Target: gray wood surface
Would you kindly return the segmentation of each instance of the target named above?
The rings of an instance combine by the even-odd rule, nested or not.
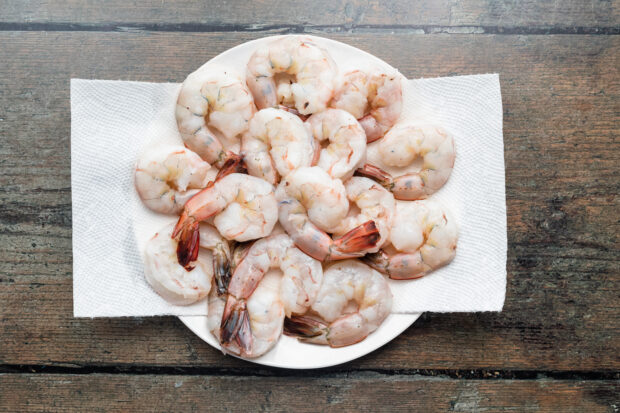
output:
[[[616,370],[620,366],[617,252],[618,171],[619,159],[617,136],[619,86],[616,63],[620,41],[614,36],[510,36],[388,35],[367,34],[331,36],[382,57],[411,78],[494,72],[500,72],[504,107],[504,127],[509,240],[507,301],[503,314],[429,314],[386,348],[348,366],[352,368],[529,369],[566,370]],[[60,32],[0,33],[4,45],[0,58],[9,66],[0,81],[4,113],[0,128],[3,137],[1,173],[2,224],[0,261],[2,302],[0,330],[6,339],[0,357],[7,364],[151,364],[195,366],[240,366],[246,363],[222,357],[172,318],[96,320],[72,319],[71,282],[70,118],[68,81],[71,77],[163,81],[182,81],[186,74],[216,54],[260,34],[219,33],[203,34],[165,33],[147,34]]]
[[[334,375],[318,378],[291,376],[283,378],[267,377],[208,376],[116,375],[101,374],[91,375],[43,375],[21,374],[0,376],[0,386],[5,392],[0,395],[0,412],[32,411],[95,412],[108,412],[147,411],[155,405],[159,411],[174,412],[230,411],[237,412],[275,411],[280,412],[384,412],[403,411],[504,412],[508,411],[525,412],[542,411],[568,413],[583,413],[612,412],[620,385],[612,381],[558,381],[475,380],[463,381],[439,378],[428,378],[370,373],[359,377]],[[48,394],[54,394],[54,400],[48,399]]]
[[[378,1],[316,2],[234,2],[147,1],[141,2],[70,0],[65,2],[0,0],[0,411],[261,410],[359,410],[617,412],[620,405],[620,298],[619,209],[620,41],[620,1],[581,1],[399,0],[381,5]],[[211,57],[245,41],[282,32],[311,32],[348,43],[383,58],[410,78],[499,72],[502,89],[508,218],[508,279],[506,303],[503,313],[453,314],[424,314],[415,325],[386,346],[358,360],[327,370],[299,372],[265,368],[219,354],[172,317],[125,319],[73,319],[72,314],[72,280],[69,81],[73,77],[178,82]]]
[[[354,0],[342,1],[318,0],[311,2],[296,0],[255,1],[247,0],[228,2],[211,0],[203,1],[181,0],[170,1],[150,0],[131,2],[120,0],[99,1],[95,0],[71,0],[60,2],[45,0],[4,0],[0,5],[0,22],[17,23],[25,27],[73,30],[97,27],[111,30],[134,26],[166,30],[215,31],[225,28],[229,30],[262,30],[269,28],[304,30],[341,30],[377,28],[392,28],[415,29],[432,31],[438,29],[457,33],[463,30],[449,28],[463,27],[465,32],[525,30],[552,29],[573,32],[585,31],[596,32],[602,29],[617,31],[620,18],[620,8],[617,1],[601,0],[567,0],[559,2],[554,0],[524,0],[520,1],[500,0],[396,0],[387,2],[378,0]]]

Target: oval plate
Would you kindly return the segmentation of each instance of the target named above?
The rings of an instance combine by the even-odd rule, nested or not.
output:
[[[375,350],[391,341],[415,322],[422,313],[413,314],[390,314],[378,329],[361,342],[347,347],[337,348],[302,343],[291,337],[283,336],[272,350],[258,358],[246,360],[263,365],[275,367],[295,369],[307,369],[327,367],[344,363],[361,357]],[[354,68],[377,67],[392,68],[387,63],[368,53],[354,47],[332,40],[314,36],[305,36],[313,39],[319,45],[328,50],[338,65],[340,71],[345,72]],[[256,48],[281,36],[273,36],[247,42],[230,49],[213,58],[197,70],[224,69],[243,77],[245,73],[245,65]],[[207,316],[180,316],[179,319],[193,332],[203,340],[215,348],[220,349],[219,344],[207,329]]]

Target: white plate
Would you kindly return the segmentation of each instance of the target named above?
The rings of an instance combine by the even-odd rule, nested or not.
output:
[[[329,347],[302,343],[291,337],[283,336],[272,350],[261,357],[249,360],[255,363],[275,367],[298,369],[306,369],[327,367],[344,363],[365,355],[384,345],[396,337],[415,322],[422,313],[415,314],[390,314],[378,329],[361,342],[351,346],[335,349]],[[336,41],[314,36],[302,36],[311,38],[318,44],[328,50],[338,65],[341,72],[357,68],[377,67],[391,69],[389,65],[376,57],[354,47]],[[243,77],[245,71],[245,66],[250,56],[258,46],[273,40],[279,36],[274,36],[251,41],[232,48],[213,58],[202,66],[199,71],[217,68],[224,68]],[[192,331],[207,343],[216,348],[220,348],[219,344],[207,329],[207,318],[203,316],[180,316],[180,320]]]

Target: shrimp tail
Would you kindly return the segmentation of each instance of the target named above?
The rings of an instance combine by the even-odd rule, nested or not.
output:
[[[369,220],[348,232],[333,243],[334,250],[330,256],[331,259],[343,259],[353,257],[362,256],[364,251],[374,247],[380,239],[379,231],[374,221]]]
[[[231,295],[229,295],[225,306],[220,327],[220,334],[221,344],[225,346],[235,341],[247,354],[251,351],[252,345],[252,335],[249,314],[247,308],[246,301],[242,299],[238,299]]]
[[[294,316],[285,318],[284,323],[284,328],[283,333],[288,336],[294,337],[303,342],[326,345],[329,344],[328,339],[329,327],[323,322],[314,318],[305,316]]]
[[[382,250],[373,254],[369,254],[361,259],[371,267],[393,279],[402,280],[416,279],[425,276],[429,270],[428,265],[424,263],[422,256],[419,251],[412,253],[401,253],[390,256]]]
[[[297,116],[304,122],[308,119],[309,115],[304,115],[300,113],[297,109],[293,108],[283,105],[279,104],[277,107],[278,109],[286,111],[296,116]]]
[[[215,181],[217,181],[224,177],[233,173],[247,173],[247,169],[243,160],[243,156],[239,155],[232,152],[228,152],[227,157],[216,176]]]
[[[256,241],[251,241],[241,242],[233,241],[232,249],[231,267],[231,271],[234,271],[239,264],[246,256],[250,248],[254,243]]]
[[[197,260],[199,248],[199,222],[197,222],[184,211],[178,221],[172,233],[172,238],[177,239],[178,240],[177,251],[177,257],[179,264],[183,266],[187,271],[191,271],[194,267],[190,263]]]
[[[214,180],[208,182],[207,186],[203,189],[207,189],[213,187],[216,182],[228,175],[234,173],[238,173],[247,174],[247,168],[243,160],[243,157],[239,155],[232,152],[228,152],[227,157],[217,174]]]
[[[369,164],[365,164],[363,167],[359,168],[355,171],[355,175],[365,177],[372,179],[376,181],[384,187],[390,191],[394,185],[392,176],[387,172],[373,165]]]
[[[377,251],[379,252],[368,254],[361,258],[362,262],[363,261],[372,268],[376,270],[389,276],[389,266],[390,260],[389,255],[382,250]]]
[[[216,282],[218,296],[227,292],[229,283],[232,276],[231,261],[230,256],[227,254],[225,249],[221,247],[218,247],[213,250],[213,265],[214,275]]]

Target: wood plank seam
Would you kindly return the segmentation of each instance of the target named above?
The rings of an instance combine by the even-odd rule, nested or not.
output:
[[[390,377],[399,376],[403,377],[430,378],[450,380],[454,379],[473,380],[576,380],[585,381],[608,380],[620,380],[620,371],[552,371],[530,370],[465,370],[431,369],[377,369],[345,370],[336,368],[317,370],[292,370],[261,367],[231,368],[185,367],[146,365],[82,365],[68,366],[65,362],[64,365],[0,365],[0,374],[73,374],[77,375],[92,374],[176,375],[195,376],[238,376],[275,377],[298,377],[313,378],[366,377],[370,374],[379,377]]]
[[[522,26],[450,26],[428,25],[372,25],[356,24],[334,25],[272,25],[257,23],[227,24],[175,23],[171,24],[155,23],[130,23],[114,22],[102,24],[77,24],[62,22],[0,22],[0,31],[73,31],[106,32],[192,32],[200,33],[221,32],[265,32],[265,34],[311,34],[348,33],[352,34],[382,32],[409,34],[481,34],[516,35],[620,35],[620,26],[587,27],[583,26],[538,26],[534,27]]]

